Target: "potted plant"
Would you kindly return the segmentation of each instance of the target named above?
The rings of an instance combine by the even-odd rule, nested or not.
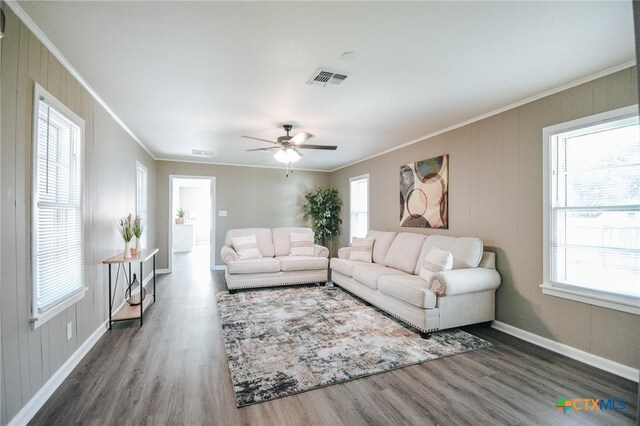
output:
[[[175,223],[178,224],[184,224],[185,220],[184,218],[186,213],[184,209],[180,208],[177,211],[177,218],[175,219]]]
[[[329,241],[341,234],[340,226],[342,222],[340,215],[342,201],[337,190],[333,188],[318,188],[314,192],[310,192],[305,195],[304,214],[305,219],[312,218],[312,228],[315,234],[315,238],[316,242],[325,246],[327,245]]]
[[[144,224],[143,224],[140,216],[136,216],[133,222],[133,227],[132,231],[136,239],[136,247],[131,249],[133,256],[138,256],[142,249],[141,244],[141,236],[144,230]]]
[[[134,220],[132,214],[129,215],[118,220],[118,229],[125,243],[125,247],[123,255],[123,258],[127,259],[132,257],[130,242],[133,237],[133,224]]]

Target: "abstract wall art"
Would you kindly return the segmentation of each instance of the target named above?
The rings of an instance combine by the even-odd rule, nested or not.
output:
[[[404,165],[400,167],[400,226],[405,227],[448,229],[448,182],[449,156],[446,154],[441,156]]]

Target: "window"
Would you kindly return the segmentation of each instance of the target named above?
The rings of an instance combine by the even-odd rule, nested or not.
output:
[[[42,88],[36,84],[34,102],[34,165],[33,169],[32,238],[33,295],[32,320],[37,327],[82,298],[84,294],[83,206],[82,157],[84,121]]]
[[[138,161],[136,164],[136,215],[140,216],[142,225],[143,225],[145,230],[147,226],[147,200],[148,196],[147,175],[147,168]],[[141,238],[141,248],[147,248],[147,232],[143,232]]]
[[[544,293],[640,314],[640,129],[636,106],[574,121],[545,129],[546,158],[545,177],[545,282],[542,286]]]
[[[355,177],[350,179],[350,241],[352,241],[354,237],[365,237],[368,231],[368,175]]]

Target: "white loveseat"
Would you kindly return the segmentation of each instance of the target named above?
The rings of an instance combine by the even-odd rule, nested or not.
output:
[[[326,247],[314,245],[314,256],[290,256],[291,246],[290,233],[312,233],[311,228],[288,227],[290,228],[251,228],[233,229],[228,231],[225,238],[225,245],[221,250],[221,257],[226,266],[225,274],[228,290],[247,288],[278,286],[311,283],[325,283],[328,279],[328,258],[329,252]],[[231,238],[248,236],[255,235],[257,240],[259,250],[262,257],[251,259],[240,259],[233,247]]]
[[[495,292],[502,280],[495,268],[495,254],[483,251],[483,242],[476,238],[457,238],[438,235],[426,235],[408,232],[398,233],[392,232],[370,231],[366,237],[373,239],[372,263],[350,260],[350,248],[341,248],[338,252],[338,258],[331,259],[331,281],[350,292],[420,330],[426,336],[433,331],[495,320]],[[422,261],[433,247],[452,252],[454,269],[435,273],[428,283],[419,276]]]

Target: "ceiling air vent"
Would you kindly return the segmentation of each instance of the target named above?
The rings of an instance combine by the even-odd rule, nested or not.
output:
[[[196,156],[205,157],[213,157],[214,154],[213,151],[202,150],[196,149],[192,149],[192,155]]]
[[[341,72],[336,72],[325,69],[319,68],[315,72],[312,76],[307,82],[308,86],[309,85],[320,87],[330,87],[337,86],[344,82],[348,76],[348,74]]]

